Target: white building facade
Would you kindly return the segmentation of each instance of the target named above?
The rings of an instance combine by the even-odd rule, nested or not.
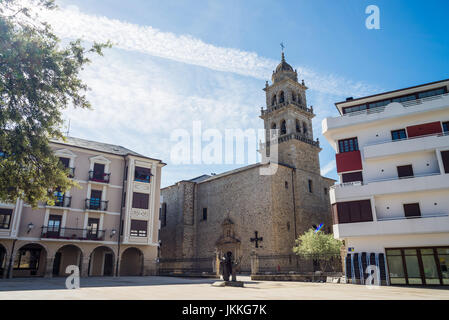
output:
[[[445,80],[356,99],[350,98],[335,104],[342,116],[324,119],[322,125],[324,136],[336,151],[336,164],[340,182],[329,191],[333,212],[333,229],[335,238],[343,240],[348,253],[345,259],[346,277],[354,283],[364,283],[368,275],[365,268],[369,265],[375,265],[380,269],[379,280],[384,284],[431,285],[449,285],[449,88],[449,80]]]

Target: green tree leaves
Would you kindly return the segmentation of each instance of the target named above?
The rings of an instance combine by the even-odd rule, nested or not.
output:
[[[91,48],[85,50],[80,40],[73,41],[65,48],[61,47],[60,41],[46,22],[41,22],[31,15],[29,8],[21,7],[17,0],[0,0],[0,149],[5,155],[0,158],[0,201],[13,202],[19,197],[35,207],[39,201],[53,201],[52,193],[58,186],[62,192],[75,185],[67,176],[67,172],[54,156],[49,144],[51,138],[63,139],[61,128],[63,123],[61,111],[71,105],[81,108],[91,108],[90,104],[86,97],[87,85],[80,79],[79,74],[83,67],[89,63],[88,54],[103,54],[103,49],[111,47],[111,43],[94,43]],[[55,9],[54,1],[42,0],[35,0],[34,4],[49,9]]]

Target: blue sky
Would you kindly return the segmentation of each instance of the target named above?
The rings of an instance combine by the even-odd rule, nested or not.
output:
[[[61,38],[66,39],[81,37],[89,41],[110,39],[117,44],[101,58],[94,58],[94,63],[83,72],[83,77],[92,90],[89,95],[94,111],[68,110],[64,116],[71,121],[71,135],[78,137],[119,144],[151,157],[160,158],[169,164],[163,169],[163,186],[206,173],[219,173],[242,165],[175,165],[170,162],[170,133],[175,129],[191,130],[192,121],[201,121],[204,129],[247,128],[262,129],[263,123],[258,117],[265,98],[262,89],[280,59],[280,41],[284,42],[287,61],[299,71],[299,78],[304,79],[308,87],[308,103],[313,106],[317,116],[313,121],[315,137],[319,137],[323,148],[320,157],[323,174],[336,179],[333,150],[321,135],[321,119],[338,114],[333,103],[350,96],[356,97],[383,91],[449,78],[449,36],[448,1],[299,1],[265,1],[241,0],[217,1],[81,0],[57,1],[61,8],[60,13],[52,13],[48,18]],[[372,4],[380,8],[380,30],[368,30],[365,26],[365,8]]]

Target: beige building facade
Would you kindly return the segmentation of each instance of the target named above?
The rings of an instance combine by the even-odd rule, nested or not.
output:
[[[161,272],[192,272],[216,270],[213,260],[216,255],[221,256],[230,251],[240,263],[239,267],[241,272],[249,272],[251,268],[251,255],[268,256],[291,255],[296,238],[309,229],[324,224],[323,230],[329,232],[332,224],[330,203],[328,191],[334,180],[321,176],[320,172],[319,155],[320,149],[318,140],[314,140],[312,126],[313,108],[307,107],[305,82],[298,82],[297,73],[286,61],[282,53],[282,61],[273,73],[271,86],[267,82],[264,90],[266,94],[266,107],[261,109],[261,114],[267,134],[271,134],[269,129],[278,129],[278,137],[273,141],[277,144],[278,159],[251,165],[217,175],[204,175],[188,181],[182,181],[161,190],[162,201],[160,238],[161,242]],[[276,164],[278,170],[272,175],[261,174],[261,170],[267,169]],[[261,145],[263,155],[270,152],[271,145]],[[280,267],[287,262],[284,260],[270,261]]]
[[[79,265],[81,276],[147,275],[156,273],[157,266],[161,170],[164,165],[162,161],[143,156],[123,147],[70,137],[66,137],[66,141],[52,141],[51,145],[56,155],[69,170],[71,178],[78,183],[79,188],[75,187],[65,193],[55,192],[55,205],[41,203],[35,210],[19,199],[15,204],[0,204],[0,273],[2,277],[55,276],[66,276],[65,270],[68,265]]]

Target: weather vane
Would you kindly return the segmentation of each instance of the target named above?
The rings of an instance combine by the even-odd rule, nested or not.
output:
[[[280,44],[280,45],[283,53],[284,49],[284,45],[282,41]]]

